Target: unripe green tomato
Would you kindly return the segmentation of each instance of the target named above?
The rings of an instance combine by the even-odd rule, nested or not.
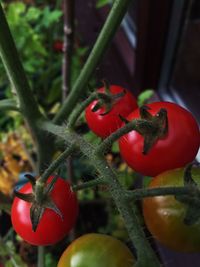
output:
[[[117,239],[107,235],[91,233],[92,234],[87,234],[80,237],[71,243],[64,252],[61,257],[58,263],[57,267],[132,267],[135,261],[133,255],[126,245]]]

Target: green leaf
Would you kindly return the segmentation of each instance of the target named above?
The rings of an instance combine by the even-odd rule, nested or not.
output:
[[[46,253],[45,256],[45,266],[48,267],[56,267],[57,266],[57,262],[56,259],[54,259],[51,253]]]
[[[49,7],[45,7],[43,10],[43,17],[41,21],[41,25],[46,28],[47,28],[53,24],[53,23],[57,22],[60,17],[61,17],[62,14],[63,13],[59,10],[50,11],[50,8]]]
[[[150,98],[152,97],[154,93],[153,89],[148,89],[143,92],[139,94],[138,99],[138,105],[141,106],[145,104],[149,99]]]
[[[38,20],[42,13],[42,10],[39,9],[35,7],[32,7],[28,8],[26,15],[27,20],[31,22],[33,22],[37,20]]]
[[[6,13],[8,21],[11,23],[17,23],[15,22],[19,21],[19,17],[25,12],[26,8],[25,4],[20,2],[17,2],[9,4],[8,9]]]

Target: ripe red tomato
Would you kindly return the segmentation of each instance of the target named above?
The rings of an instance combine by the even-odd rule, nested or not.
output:
[[[41,219],[35,232],[32,229],[30,217],[30,211],[31,203],[29,203],[16,197],[14,199],[11,210],[11,218],[14,229],[24,240],[33,245],[42,245],[40,246],[50,245],[54,244],[61,240],[71,230],[75,223],[77,217],[78,211],[78,204],[76,196],[72,191],[69,183],[63,179],[59,177],[56,182],[53,189],[50,194],[51,198],[59,209],[63,216],[63,220],[57,213],[50,209],[46,209],[43,214]],[[19,192],[27,194],[28,193],[32,193],[32,187],[30,183],[25,184],[19,191]],[[49,176],[48,183],[52,180],[53,176]]]
[[[53,50],[56,52],[63,52],[63,41],[59,40],[55,40],[53,44]]]
[[[157,196],[143,199],[143,213],[146,225],[153,236],[163,244],[172,249],[177,251],[184,252],[200,252],[200,220],[194,224],[190,225],[185,225],[183,221],[185,216],[186,210],[186,205],[176,200],[174,196]],[[149,188],[161,187],[174,186],[183,186],[183,177],[184,169],[180,168],[178,169],[170,170],[163,173],[159,175],[152,179]],[[195,182],[200,186],[200,169],[194,168],[192,170],[192,176]]]
[[[102,115],[106,111],[105,106],[103,106],[99,109],[96,112],[92,111],[96,104],[97,104],[98,100],[93,101],[86,109],[85,112],[85,116],[87,123],[89,127],[94,133],[100,137],[105,138],[115,131],[119,128],[120,128],[122,124],[122,120],[119,117],[119,113],[122,117],[126,117],[130,112],[137,108],[137,102],[135,98],[129,91],[125,89],[120,86],[114,85],[110,85],[109,89],[112,95],[115,95],[121,93],[125,90],[125,95],[120,98],[113,104],[112,108],[108,114]],[[103,87],[98,89],[98,92],[105,92],[105,88]]]
[[[176,104],[168,102],[157,102],[146,105],[151,109],[147,110],[154,116],[161,108],[165,108],[167,110],[168,120],[168,132],[165,137],[157,141],[146,155],[142,154],[144,140],[143,136],[133,130],[119,139],[119,145],[122,158],[126,161],[128,165],[136,171],[144,175],[154,176],[164,171],[185,166],[189,162],[193,161],[198,151],[200,143],[200,134],[198,125],[191,113],[185,109]],[[139,108],[130,114],[127,118],[130,121],[140,117],[139,112]]]
[[[80,237],[73,242],[71,244],[64,252],[61,257],[58,263],[58,267],[91,267],[133,267],[133,263],[135,262],[134,258],[131,252],[126,245],[117,239],[107,235],[100,234],[96,234],[92,233],[93,234],[87,234]]]

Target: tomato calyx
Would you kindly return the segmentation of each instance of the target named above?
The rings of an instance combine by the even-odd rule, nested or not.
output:
[[[30,217],[32,225],[32,230],[35,232],[41,219],[45,209],[50,209],[60,216],[60,217],[63,221],[63,216],[59,209],[58,208],[52,200],[50,196],[50,192],[51,193],[58,178],[55,174],[54,178],[46,186],[42,187],[42,190],[39,197],[37,196],[36,189],[37,185],[36,184],[36,178],[31,175],[25,175],[31,184],[33,193],[24,194],[15,190],[14,192],[15,196],[27,202],[31,203],[30,213]]]
[[[136,125],[134,129],[136,131],[143,136],[144,140],[143,149],[142,153],[145,155],[149,152],[155,143],[160,139],[164,138],[168,131],[168,122],[167,113],[166,109],[162,108],[161,108],[153,117],[148,110],[151,109],[147,106],[145,105],[140,107],[140,118],[136,120]],[[122,118],[122,116],[119,116],[121,119],[125,124],[129,123],[129,122],[126,118]]]
[[[190,189],[189,193],[187,195],[183,195],[175,196],[176,200],[186,205],[187,206],[186,211],[186,213],[184,219],[184,223],[187,225],[192,225],[199,221],[200,219],[200,190],[197,184],[194,180],[191,173],[194,163],[190,163],[185,169],[184,174],[183,180],[184,178],[184,185],[185,187],[189,187]]]
[[[116,94],[112,94],[110,91],[110,87],[105,81],[104,84],[105,91],[104,93],[98,92],[98,101],[94,107],[93,106],[92,112],[96,112],[97,111],[103,107],[105,108],[105,112],[104,112],[99,115],[103,116],[107,115],[112,109],[115,104],[123,97],[125,96],[126,92],[124,89],[122,92]]]

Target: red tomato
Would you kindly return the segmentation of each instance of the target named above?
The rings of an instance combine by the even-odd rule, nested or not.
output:
[[[63,179],[59,177],[56,182],[53,189],[50,194],[51,198],[59,209],[63,216],[63,220],[57,213],[50,209],[46,209],[43,214],[41,219],[35,232],[32,229],[30,217],[30,211],[31,203],[29,203],[16,197],[14,199],[11,210],[11,218],[14,229],[17,233],[21,237],[30,244],[40,246],[51,245],[56,243],[62,239],[72,228],[75,224],[78,212],[78,204],[76,196],[72,191],[69,183]],[[22,187],[19,192],[27,194],[28,193],[32,193],[32,187],[30,183],[28,183]],[[52,180],[53,176],[49,176],[48,183]]]
[[[101,234],[97,234],[91,233],[93,234],[87,234],[80,237],[73,242],[71,244],[64,252],[61,257],[58,263],[58,267],[86,267],[84,266],[91,267],[132,267],[135,261],[133,256],[131,252],[126,245],[117,239],[107,235]]]
[[[164,196],[148,197],[143,200],[143,211],[145,222],[148,228],[152,235],[164,245],[174,250],[182,252],[200,252],[200,220],[191,225],[186,225],[184,222],[187,206],[184,204],[176,200],[174,196],[168,195],[170,196]],[[160,174],[151,180],[149,188],[166,187],[171,187],[183,186],[183,179],[184,171],[183,167],[178,169],[170,170]],[[200,185],[200,168],[192,168],[192,177],[197,184]]]
[[[57,41],[54,41],[53,46],[54,51],[57,52],[63,52],[63,41],[59,40],[55,40]]]
[[[181,167],[194,160],[199,148],[200,142],[200,134],[198,125],[191,113],[185,109],[176,104],[167,102],[156,102],[146,105],[150,108],[149,112],[154,115],[162,108],[167,109],[168,119],[168,134],[163,138],[157,141],[146,155],[142,154],[144,140],[143,136],[135,131],[130,132],[119,139],[119,145],[122,158],[126,161],[128,165],[136,171],[144,175],[153,176],[170,169]],[[139,113],[139,109],[137,109],[126,118],[130,121],[140,117]]]
[[[101,108],[94,112],[92,111],[95,105],[97,104],[98,100],[93,101],[86,109],[85,112],[85,116],[87,123],[89,127],[94,133],[100,137],[105,138],[115,131],[119,128],[120,128],[122,124],[122,120],[119,118],[119,114],[124,117],[125,117],[131,112],[135,109],[137,108],[137,103],[135,98],[129,91],[125,89],[120,86],[114,85],[112,85],[109,87],[111,94],[115,95],[123,92],[124,91],[126,92],[125,95],[120,98],[114,103],[112,108],[109,113],[105,114],[107,115],[102,115],[106,110],[104,106],[101,107]],[[99,89],[98,88],[98,92],[105,92],[105,88],[103,87]]]

